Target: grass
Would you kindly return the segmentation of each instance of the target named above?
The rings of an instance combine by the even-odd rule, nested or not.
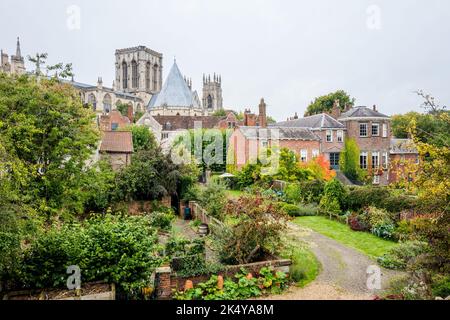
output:
[[[321,268],[321,264],[311,250],[306,245],[298,245],[298,243],[295,244],[291,242],[289,247],[281,256],[286,259],[291,259],[292,263],[290,270],[290,274],[292,278],[296,281],[296,285],[302,288],[311,282],[317,277],[319,273]]]
[[[398,243],[380,238],[367,232],[360,232],[354,231],[348,226],[339,222],[320,216],[310,216],[306,217],[300,217],[295,219],[294,222],[298,225],[312,229],[312,230],[331,238],[342,244],[355,249],[369,256],[370,258],[375,259],[384,254],[392,248],[398,245]]]
[[[244,192],[239,190],[226,190],[226,194],[228,199],[237,199],[241,196],[242,196]]]

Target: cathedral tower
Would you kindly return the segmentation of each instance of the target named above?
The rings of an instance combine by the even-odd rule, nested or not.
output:
[[[221,86],[221,76],[214,74],[211,81],[211,75],[203,76],[203,108],[207,110],[212,112],[223,109],[222,87]]]
[[[115,85],[117,90],[120,91],[137,95],[143,99],[149,101],[152,95],[161,91],[162,85],[163,61],[163,55],[144,46],[139,46],[130,48],[116,50],[115,54],[116,58],[116,74]]]

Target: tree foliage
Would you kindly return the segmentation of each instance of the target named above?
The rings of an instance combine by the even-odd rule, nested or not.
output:
[[[14,160],[14,165],[9,168],[8,173],[10,179],[14,178],[14,183],[18,188],[18,194],[24,203],[32,203],[39,211],[47,214],[67,212],[74,213],[83,211],[82,179],[79,178],[85,174],[85,165],[97,147],[99,135],[94,122],[94,115],[88,108],[84,108],[77,92],[72,86],[60,83],[57,79],[37,81],[33,76],[11,77],[2,74],[0,78],[0,132],[3,146]]]
[[[355,140],[350,138],[346,138],[344,143],[344,147],[341,153],[339,166],[341,170],[345,175],[349,179],[353,181],[360,181],[362,178],[362,171],[360,168],[360,150],[358,145]]]
[[[355,99],[350,97],[344,90],[338,90],[338,91],[325,95],[318,97],[308,106],[306,111],[305,116],[309,116],[322,113],[329,112],[332,110],[335,101],[338,99],[341,110],[343,111],[346,105],[354,105]]]

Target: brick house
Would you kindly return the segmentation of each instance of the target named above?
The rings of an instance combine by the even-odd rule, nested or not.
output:
[[[331,168],[339,170],[340,155],[344,146],[345,137],[354,138],[360,149],[360,167],[366,170],[373,178],[373,185],[386,185],[395,181],[398,176],[389,174],[389,170],[394,172],[400,168],[390,168],[390,162],[399,157],[403,159],[407,158],[413,161],[417,161],[418,155],[416,148],[409,148],[408,153],[401,148],[393,146],[400,140],[392,138],[390,117],[379,112],[375,106],[369,108],[364,106],[354,107],[346,106],[342,114],[337,100],[331,112],[300,118],[296,116],[286,121],[277,123],[269,126],[269,130],[266,129],[267,121],[265,121],[266,111],[264,100],[262,100],[259,108],[260,112],[259,116],[251,114],[246,110],[244,117],[244,126],[237,128],[231,137],[230,144],[234,149],[234,154],[237,167],[241,167],[255,155],[261,146],[271,146],[274,140],[272,133],[279,132],[279,146],[288,148],[298,154],[303,161],[307,161],[320,154],[330,161]],[[259,135],[253,132],[260,131]]]
[[[395,183],[397,182],[408,173],[408,179],[412,179],[414,177],[407,172],[405,168],[410,164],[419,164],[419,159],[418,150],[411,139],[391,139],[390,154],[390,167],[388,179],[389,183]]]
[[[113,131],[121,129],[131,125],[133,117],[132,112],[132,108],[130,105],[129,110],[129,112],[131,108],[131,116],[130,114],[127,116],[123,116],[118,110],[114,110],[107,114],[100,115],[98,118],[98,124],[101,131]]]
[[[133,146],[132,133],[123,131],[104,131],[99,151],[101,159],[107,158],[110,162],[113,170],[118,170],[125,166],[131,165],[131,158],[133,151]]]
[[[302,128],[285,126],[273,126],[267,127],[266,105],[262,98],[259,107],[259,115],[251,114],[249,109],[244,111],[244,122],[242,126],[236,127],[229,141],[229,147],[232,152],[234,159],[232,159],[237,168],[239,169],[249,162],[255,161],[262,150],[273,147],[290,149],[298,155],[301,161],[306,162],[320,154],[320,137],[311,130],[306,128]]]
[[[343,147],[346,129],[345,125],[341,123],[328,114],[319,114],[303,118],[299,118],[296,116],[291,120],[275,124],[274,127],[306,128],[313,132],[321,140],[319,151],[320,149],[320,154],[324,155],[326,159],[330,161],[330,164],[333,169],[339,169],[339,156]]]
[[[342,123],[346,126],[346,131],[349,138],[355,139],[361,151],[360,158],[360,167],[368,171],[370,175],[373,175],[373,184],[378,185],[388,185],[388,171],[390,151],[392,135],[391,134],[391,122],[390,117],[377,111],[376,105],[371,108],[360,106],[358,107],[350,108],[338,117],[338,121]]]

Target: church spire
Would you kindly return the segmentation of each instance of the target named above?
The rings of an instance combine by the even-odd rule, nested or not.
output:
[[[16,56],[17,58],[21,58],[21,53],[20,44],[20,40],[18,36],[17,38],[17,43],[16,52]]]

